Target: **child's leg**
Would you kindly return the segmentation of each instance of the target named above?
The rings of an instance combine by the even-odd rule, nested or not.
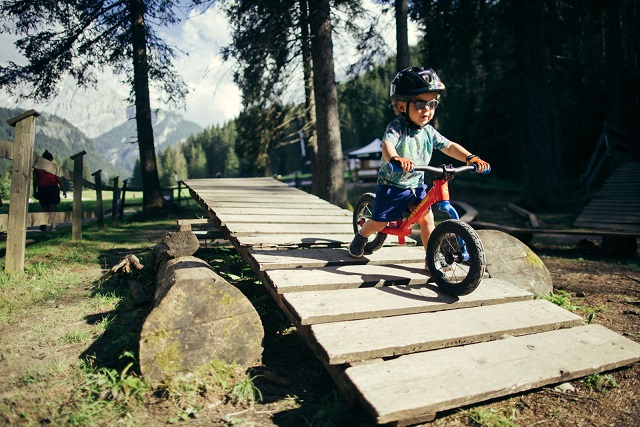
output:
[[[372,220],[368,220],[362,227],[359,232],[363,237],[368,237],[376,233],[384,228],[388,224],[385,222],[381,222]]]
[[[426,253],[426,250],[429,238],[435,227],[434,215],[431,209],[422,217],[417,221],[420,227],[421,237]]]

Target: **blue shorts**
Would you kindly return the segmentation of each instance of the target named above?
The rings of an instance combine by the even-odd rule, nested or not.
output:
[[[374,203],[371,219],[375,221],[384,222],[396,221],[402,218],[404,212],[411,206],[419,204],[426,196],[428,187],[423,184],[422,187],[407,189],[392,186],[378,185],[376,188],[376,196]]]

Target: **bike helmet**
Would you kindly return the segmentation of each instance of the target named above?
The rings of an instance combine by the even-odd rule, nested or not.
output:
[[[392,81],[390,87],[390,96],[392,100],[405,101],[410,100],[417,95],[428,92],[444,92],[445,86],[441,81],[434,70],[430,68],[414,67],[409,67],[399,72],[398,72]]]

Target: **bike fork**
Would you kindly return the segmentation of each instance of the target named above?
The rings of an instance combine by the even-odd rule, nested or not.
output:
[[[460,217],[458,213],[448,200],[444,200],[446,201],[435,202],[439,210],[449,215],[450,218],[456,220],[460,220]],[[461,238],[457,236],[458,247],[464,261],[468,261],[470,257],[466,248],[465,241]]]

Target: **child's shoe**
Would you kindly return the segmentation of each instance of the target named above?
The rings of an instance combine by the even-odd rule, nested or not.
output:
[[[364,254],[365,248],[366,242],[367,244],[369,238],[363,237],[359,232],[355,234],[354,238],[350,244],[348,249],[349,255],[356,258],[361,258]]]

